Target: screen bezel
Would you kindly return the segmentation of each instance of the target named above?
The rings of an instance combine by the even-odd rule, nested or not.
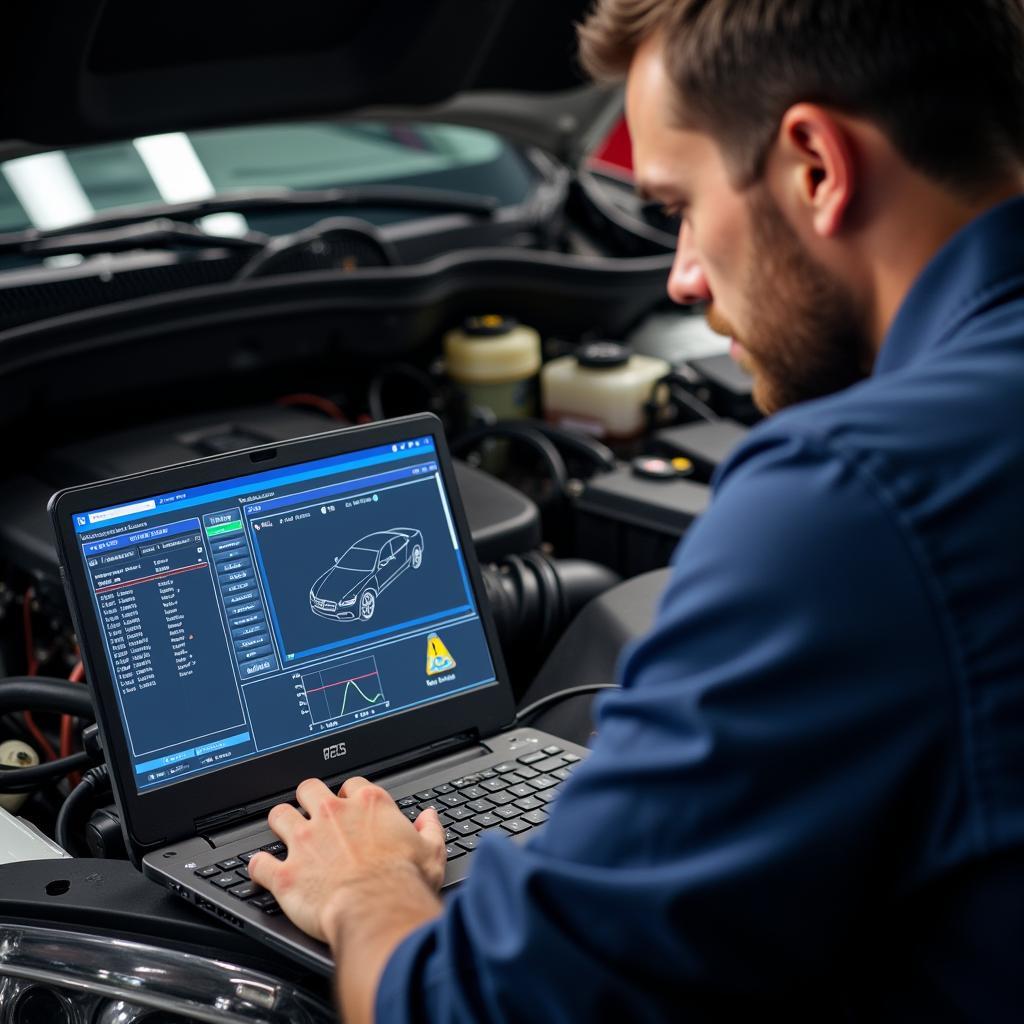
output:
[[[146,849],[194,835],[197,822],[289,790],[304,778],[356,774],[368,765],[462,733],[495,734],[514,720],[514,697],[501,654],[498,638],[440,420],[432,414],[418,414],[381,423],[347,428],[63,490],[51,497],[48,507],[57,540],[67,596],[93,696],[116,799],[136,863]],[[89,594],[89,583],[72,523],[73,515],[146,498],[154,495],[257,473],[431,434],[462,553],[494,666],[496,683],[403,713],[317,736],[292,747],[141,794],[136,791],[131,758],[117,707],[114,682],[107,663],[100,624]],[[323,747],[344,740],[346,756],[325,761]]]

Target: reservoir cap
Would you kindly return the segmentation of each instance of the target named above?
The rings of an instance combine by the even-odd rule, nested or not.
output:
[[[613,341],[596,341],[584,344],[576,351],[576,357],[580,366],[592,369],[613,369],[627,364],[631,357],[631,351],[627,346]]]

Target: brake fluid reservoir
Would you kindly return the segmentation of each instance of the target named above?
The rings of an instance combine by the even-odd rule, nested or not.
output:
[[[31,746],[19,740],[12,739],[0,743],[0,806],[12,813],[16,813],[28,797],[29,793],[2,793],[2,769],[18,769],[32,767],[39,764],[39,756]]]
[[[642,433],[646,425],[645,405],[651,398],[655,383],[670,371],[670,365],[662,359],[633,354],[626,346],[611,341],[599,341],[582,345],[575,355],[565,356],[549,362],[541,371],[541,394],[545,418],[553,424],[585,431],[593,436],[615,441],[632,439]]]
[[[541,341],[537,331],[510,318],[493,314],[466,319],[462,327],[446,332],[443,340],[448,375],[460,386],[470,404],[490,409],[498,419],[530,417],[535,414],[535,379],[541,363]]]

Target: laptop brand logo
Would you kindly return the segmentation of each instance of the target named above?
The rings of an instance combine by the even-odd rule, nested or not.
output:
[[[345,742],[328,746],[323,748],[323,757],[325,761],[344,756],[347,754]]]

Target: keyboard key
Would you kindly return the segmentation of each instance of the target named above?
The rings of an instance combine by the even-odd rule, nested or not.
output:
[[[251,878],[248,867],[249,866],[243,865],[236,869],[239,876],[245,880],[249,880]]]
[[[518,817],[522,813],[520,809],[513,804],[496,808],[492,814],[501,819],[506,820]]]
[[[556,788],[536,793],[536,798],[546,804],[554,800],[559,795],[559,789]]]
[[[432,790],[424,790],[426,791],[421,791],[414,794],[418,801],[426,801],[431,799],[434,795]]]
[[[459,840],[457,845],[468,851],[472,851],[476,849],[479,840],[479,836],[473,836],[471,837],[467,837]]]
[[[548,818],[548,814],[544,810],[536,809],[538,810],[533,810],[523,815],[522,819],[533,825],[539,825],[545,822]]]
[[[526,780],[537,776],[540,772],[531,767],[525,766],[519,766],[515,774],[520,779]],[[511,779],[511,775],[505,778]]]
[[[419,804],[418,808],[420,811],[429,809],[433,809],[441,813],[447,810],[447,807],[438,800],[431,800]]]
[[[513,785],[525,781],[525,776],[520,775],[517,771],[512,773],[507,773],[502,776],[504,782],[508,785]]]
[[[286,844],[282,841],[278,840],[261,846],[261,850],[262,850],[276,856],[286,853],[287,849]]]
[[[197,869],[194,873],[198,876],[204,878],[208,878],[221,873],[217,865],[211,865],[207,867]]]
[[[456,789],[461,789],[467,786],[478,784],[481,778],[482,777],[478,774],[473,773],[460,778],[452,782]]]
[[[455,791],[455,787],[450,784],[446,783],[434,787],[433,791],[434,795],[439,796],[452,793]]]
[[[502,791],[489,794],[488,799],[491,803],[500,806],[507,804],[515,800],[515,796],[507,791]]]
[[[484,780],[481,783],[481,787],[489,792],[496,792],[505,789],[508,784],[500,777]]]
[[[229,893],[237,898],[245,900],[264,891],[251,880],[228,889]]]
[[[555,746],[550,746],[543,748],[543,753],[549,756],[560,754],[562,753],[562,748]]]
[[[445,832],[445,840],[446,844],[452,843],[459,837],[450,827],[446,827]]]
[[[510,787],[508,791],[516,798],[523,798],[533,795],[535,791],[532,786],[536,785],[537,780],[531,780],[531,783],[523,782],[514,786]],[[550,788],[546,785],[542,785],[536,788]],[[550,784],[555,785],[554,780]],[[538,779],[546,778],[542,776]]]
[[[481,799],[487,796],[487,791],[478,785],[472,785],[464,788],[460,790],[461,794],[469,801],[473,801]]]
[[[502,819],[494,814],[489,812],[485,812],[474,817],[473,820],[482,828],[488,828],[500,824]]]
[[[513,834],[518,834],[527,830],[533,826],[529,823],[521,819],[512,819],[503,823],[503,828]]]
[[[276,901],[273,895],[268,892],[264,892],[253,897],[250,901],[250,905],[258,907],[260,909],[264,909],[272,905],[276,906]]]
[[[440,795],[438,799],[443,804],[448,807],[456,807],[464,803],[468,802],[468,798],[460,793],[452,791],[452,793]]]
[[[448,813],[449,821],[458,821],[467,819],[473,817],[474,812],[467,807],[469,806],[460,806],[451,809]]]
[[[471,820],[466,820],[459,822],[455,822],[451,825],[451,829],[461,837],[472,835],[480,830],[480,826]]]
[[[561,756],[563,756],[563,761],[567,763],[575,763],[580,761],[582,759],[580,757],[574,754],[566,753]]]
[[[449,844],[446,847],[446,856],[447,860],[452,860],[464,855],[466,851],[457,845]]]
[[[282,913],[280,906],[275,902],[266,905],[261,908],[266,915],[271,916],[276,916]]]
[[[536,762],[544,759],[546,755],[541,751],[535,751],[519,757],[517,760],[520,764],[531,765]]]
[[[503,762],[494,766],[494,771],[499,774],[503,774],[515,771],[517,766],[511,762]]]
[[[496,805],[493,801],[486,799],[478,799],[471,802],[466,805],[473,813],[482,813],[490,810]]]
[[[567,780],[570,776],[570,768],[559,768],[550,773],[552,776],[562,781]]]
[[[541,775],[536,778],[529,781],[527,785],[538,791],[545,790],[559,785],[559,780],[549,775]]]
[[[496,777],[497,773],[492,769],[486,769],[479,773],[481,779],[487,779]]]
[[[564,767],[564,759],[559,756],[553,756],[536,763],[535,768],[539,773],[548,773],[560,768]]]
[[[217,866],[223,871],[228,871],[239,868],[243,863],[240,858],[234,857],[217,863]]]
[[[210,879],[213,884],[220,888],[225,889],[242,881],[240,877],[236,872],[232,871]]]
[[[543,807],[543,802],[531,795],[531,796],[515,801],[515,806],[524,811],[529,811]]]
[[[240,855],[239,859],[248,864],[251,859],[259,852],[261,852],[260,848],[254,850],[248,851]]]
[[[419,808],[414,806],[402,810],[402,814],[408,818],[411,821],[415,822],[420,813]]]
[[[406,808],[414,806],[418,802],[416,796],[407,796],[398,800],[397,803],[400,808]]]

